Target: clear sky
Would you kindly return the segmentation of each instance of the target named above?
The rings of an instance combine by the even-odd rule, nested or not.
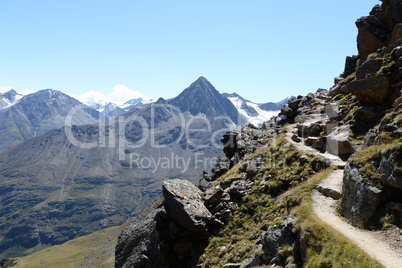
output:
[[[200,76],[204,76],[221,92],[237,92],[245,98],[255,102],[278,101],[290,95],[306,94],[321,88],[330,88],[333,84],[333,78],[343,72],[345,57],[357,53],[356,44],[357,30],[354,23],[359,17],[368,15],[373,6],[382,2],[375,0],[302,1],[298,0],[281,1],[255,0],[246,1],[230,0],[179,1],[153,0],[0,0],[0,90],[14,87],[18,92],[51,88],[78,96],[103,95],[115,101],[122,101],[126,98],[135,96],[135,90],[147,96],[170,98],[176,96]]]

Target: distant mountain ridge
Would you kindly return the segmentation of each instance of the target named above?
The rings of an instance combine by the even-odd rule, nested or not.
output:
[[[16,91],[12,89],[12,90],[9,91],[4,93],[0,93],[0,110],[10,107],[15,104],[18,100],[22,98],[22,95],[17,93]]]
[[[12,90],[1,95],[3,102],[7,103],[0,111],[0,150],[6,149],[23,141],[54,129],[59,128],[65,125],[65,118],[73,108],[83,104],[79,101],[59,91],[52,89],[45,89],[29,95],[23,96]],[[75,112],[72,122],[77,125],[92,124],[98,122],[99,114],[96,110],[89,108],[85,108]]]
[[[113,103],[86,105],[74,98],[60,91],[52,89],[45,89],[24,96],[12,89],[7,92],[0,94],[0,151],[13,146],[28,139],[47,132],[64,126],[66,117],[73,108],[81,106],[84,108],[75,113],[72,123],[78,125],[94,124],[105,121],[111,120],[136,106],[152,102],[152,98],[147,99],[139,98],[130,100],[119,106]]]
[[[295,97],[292,96],[288,97],[281,101],[276,103],[270,102],[262,104],[255,103],[245,99],[236,93],[229,94],[224,92],[222,95],[223,96],[231,101],[238,111],[238,112],[242,119],[240,123],[241,126],[245,126],[246,124],[251,123],[259,127],[266,121],[267,121],[272,117],[277,115],[280,111],[283,106],[287,104],[287,102]]]
[[[0,244],[0,257],[21,255],[28,250],[35,250],[51,245],[58,244],[79,236],[110,226],[121,224],[134,215],[161,194],[160,188],[162,181],[167,178],[183,178],[195,181],[202,170],[210,168],[216,155],[222,155],[222,151],[220,139],[226,131],[237,127],[238,113],[233,103],[220,94],[207,79],[201,77],[175,98],[165,100],[161,98],[156,102],[137,106],[100,126],[98,121],[92,125],[79,125],[67,126],[50,131],[22,142],[13,147],[0,152],[0,201],[3,205],[0,211],[0,228],[3,232]],[[41,126],[39,117],[52,119],[63,111],[61,99],[72,105],[82,105],[80,102],[60,92],[52,90],[46,90],[26,96],[10,108],[1,111],[2,123],[12,121],[5,118],[21,118],[31,125],[27,114],[37,115],[29,119]],[[82,116],[96,118],[83,109]],[[96,115],[100,115],[99,111],[87,108]],[[18,112],[22,113],[21,117],[11,116]],[[13,220],[12,226],[8,218],[12,214]],[[7,124],[2,129],[10,129]]]

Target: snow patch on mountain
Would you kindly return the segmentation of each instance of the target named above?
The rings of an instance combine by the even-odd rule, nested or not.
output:
[[[13,106],[19,102],[23,97],[23,95],[18,93],[12,89],[12,90],[9,91],[4,93],[0,93],[0,110],[2,109],[6,109]]]
[[[244,122],[239,122],[242,126],[246,125],[250,123],[254,125],[259,127],[261,126],[263,122],[268,121],[270,118],[279,114],[280,110],[271,111],[267,111],[260,108],[260,104],[254,103],[250,101],[245,100],[240,97],[236,96],[237,97],[228,97],[228,98],[233,104],[236,108],[244,120]]]

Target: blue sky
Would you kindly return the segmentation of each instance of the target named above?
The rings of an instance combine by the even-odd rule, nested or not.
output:
[[[79,0],[62,1],[58,0],[0,0],[0,89],[4,90],[11,87],[19,91],[52,88],[83,98],[98,94],[117,102],[136,95],[139,91],[146,96],[170,98],[177,95],[200,76],[204,76],[221,92],[237,92],[245,98],[255,102],[278,101],[290,95],[303,95],[321,88],[330,88],[333,83],[333,78],[343,72],[345,57],[357,53],[356,44],[357,30],[354,23],[359,17],[367,15],[375,4],[382,4],[378,0],[300,1],[256,1],[218,0],[191,1]]]

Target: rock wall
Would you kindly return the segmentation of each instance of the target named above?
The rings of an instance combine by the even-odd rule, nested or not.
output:
[[[340,207],[341,212],[354,226],[363,227],[366,222],[371,218],[382,201],[383,194],[381,190],[373,186],[361,176],[357,168],[347,164],[345,168],[342,188],[343,194]]]

